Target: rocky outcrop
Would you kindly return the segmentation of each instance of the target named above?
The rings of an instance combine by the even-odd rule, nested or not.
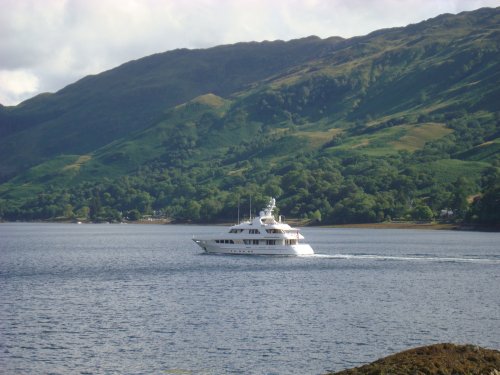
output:
[[[370,364],[329,374],[330,375],[500,375],[500,351],[497,350],[487,349],[472,345],[460,345],[444,343],[411,349],[378,360]]]

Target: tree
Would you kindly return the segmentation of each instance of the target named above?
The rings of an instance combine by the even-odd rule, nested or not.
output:
[[[375,200],[373,196],[364,193],[358,190],[343,199],[334,206],[329,221],[336,223],[364,223],[375,222],[377,219],[377,214],[375,211]]]
[[[200,206],[199,213],[199,217],[203,220],[210,220],[217,216],[222,208],[221,202],[220,201],[216,199],[207,198],[203,200],[202,199]]]
[[[132,209],[134,210],[129,211],[127,215],[128,219],[131,221],[137,221],[141,219],[141,213],[136,209]]]
[[[315,212],[311,213],[310,218],[310,219],[312,222],[313,223],[320,223],[322,221],[322,217],[321,213],[319,209],[318,208]]]
[[[137,193],[132,202],[133,207],[140,211],[142,213],[146,214],[150,212],[153,199],[148,192],[147,192],[142,191]]]
[[[81,208],[77,210],[76,215],[78,218],[87,219],[89,216],[90,208],[87,206],[82,206]]]
[[[492,226],[500,226],[500,184],[484,192],[483,196],[476,199],[473,204],[468,214],[469,220],[475,222],[485,225]]]
[[[75,215],[73,211],[73,207],[71,204],[67,204],[64,206],[63,215],[66,218],[73,219]]]
[[[99,193],[96,191],[90,201],[89,208],[89,216],[92,221],[97,221],[101,212],[102,208]]]
[[[415,220],[422,221],[431,221],[434,217],[433,211],[426,205],[425,204],[421,204],[416,206],[413,210],[411,214],[413,219]]]
[[[189,220],[190,221],[198,221],[200,218],[200,214],[201,204],[194,200],[190,200],[187,206],[184,213],[185,219]]]
[[[464,177],[459,177],[455,182],[451,190],[452,194],[451,200],[448,206],[452,208],[456,216],[461,219],[463,218],[469,206],[467,199],[470,191],[472,190],[470,182]]]
[[[109,207],[105,207],[103,211],[103,217],[106,221],[111,222],[120,222],[122,221],[122,217],[121,213],[117,210]]]

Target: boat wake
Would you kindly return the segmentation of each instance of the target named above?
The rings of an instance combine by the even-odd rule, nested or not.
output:
[[[314,254],[307,257],[328,259],[359,260],[389,261],[404,261],[411,262],[415,261],[426,262],[440,262],[463,263],[475,263],[500,264],[500,259],[465,257],[444,257],[424,255],[406,255],[402,256],[384,255],[360,254]]]

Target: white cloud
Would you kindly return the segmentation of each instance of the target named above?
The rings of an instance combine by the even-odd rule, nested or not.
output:
[[[0,70],[0,103],[18,102],[22,97],[31,96],[38,91],[39,81],[37,77],[31,72],[24,70]]]
[[[41,91],[55,91],[88,74],[95,74],[133,59],[177,48],[203,48],[242,41],[286,40],[313,35],[322,37],[337,36],[349,37],[364,34],[380,28],[408,25],[447,12],[455,13],[485,6],[500,6],[500,0],[435,0],[431,1],[409,0],[222,0],[0,0],[0,70],[11,73],[5,75],[2,84],[0,102],[11,106]],[[19,72],[31,77],[31,86],[20,93]]]

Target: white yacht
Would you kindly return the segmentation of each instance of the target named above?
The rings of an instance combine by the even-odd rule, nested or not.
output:
[[[304,238],[299,232],[299,230],[283,222],[280,215],[278,222],[274,217],[273,212],[276,202],[272,197],[266,208],[257,216],[250,221],[246,221],[230,227],[228,232],[222,235],[216,235],[203,238],[192,238],[206,253],[233,254],[276,255],[288,256],[299,255],[313,255],[314,251],[310,245],[306,243],[300,243]]]

